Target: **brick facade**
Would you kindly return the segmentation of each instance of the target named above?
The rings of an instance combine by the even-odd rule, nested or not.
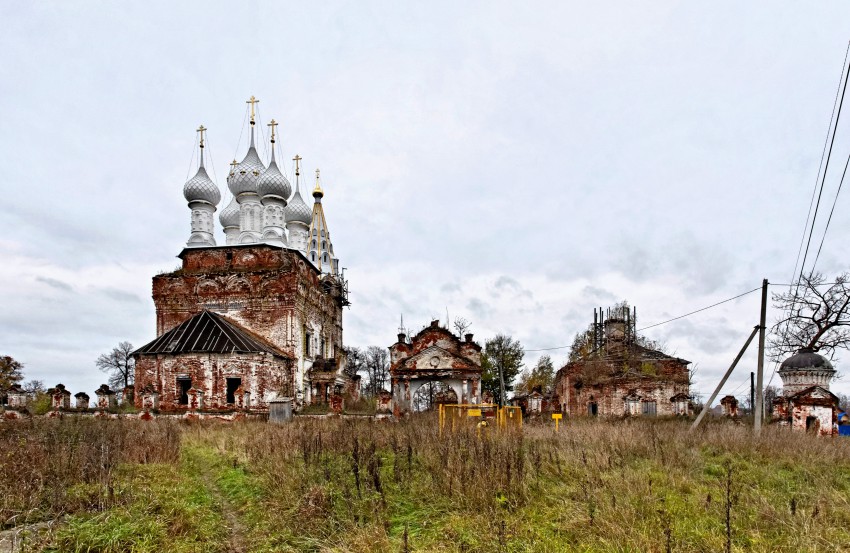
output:
[[[236,356],[187,354],[138,359],[136,367],[136,387],[142,389],[149,385],[159,393],[160,409],[176,408],[176,377],[183,375],[205,392],[204,403],[209,408],[226,407],[226,378],[240,378],[258,410],[266,407],[271,388],[295,398],[297,405],[310,401],[310,368],[316,358],[334,358],[342,367],[342,307],[348,303],[342,279],[333,275],[323,275],[298,251],[266,243],[185,249],[178,257],[183,261],[180,269],[153,277],[153,298],[156,308],[156,332],[159,337],[205,309],[221,315],[256,335],[294,361],[289,366],[272,356],[240,355]],[[141,398],[137,393],[136,404],[141,408]]]

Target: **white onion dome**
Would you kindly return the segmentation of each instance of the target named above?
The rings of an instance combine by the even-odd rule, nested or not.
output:
[[[234,227],[239,228],[240,222],[240,207],[234,196],[230,202],[222,211],[218,217],[223,228]]]
[[[203,165],[203,150],[201,150],[201,158],[199,168],[195,176],[185,183],[183,190],[185,199],[189,202],[204,202],[215,206],[220,202],[221,198],[219,189],[209,177]]]
[[[257,193],[262,199],[268,196],[277,197],[284,201],[289,197],[292,192],[291,186],[289,182],[279,169],[273,156],[268,168],[263,171],[257,182]]]
[[[228,181],[228,185],[232,193],[236,196],[247,193],[257,193],[257,180],[265,168],[255,148],[252,127],[252,133],[250,147],[245,157],[234,169],[233,174]]]
[[[295,193],[289,202],[285,209],[285,218],[287,222],[294,221],[303,223],[309,226],[312,221],[312,209],[308,207],[302,198],[298,189],[296,189]]]

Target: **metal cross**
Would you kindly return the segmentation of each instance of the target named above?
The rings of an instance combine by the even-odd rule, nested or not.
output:
[[[249,103],[251,106],[251,118],[250,120],[252,124],[254,123],[255,115],[255,104],[259,102],[252,94],[251,98],[245,103]]]
[[[316,179],[317,183],[318,184],[320,176],[320,169],[317,168],[315,171],[316,175]]]
[[[231,167],[231,170],[230,175],[234,175],[235,173],[235,169],[238,164],[237,160],[235,159],[230,163]]]
[[[296,154],[296,156],[292,159],[295,161],[296,165],[296,175],[300,175],[300,167],[299,163],[301,159],[300,155]]]
[[[271,142],[274,143],[275,141],[275,128],[278,124],[273,118],[267,126],[271,127]]]
[[[207,129],[201,124],[197,131],[200,135],[200,147],[203,148],[204,146],[204,133]]]

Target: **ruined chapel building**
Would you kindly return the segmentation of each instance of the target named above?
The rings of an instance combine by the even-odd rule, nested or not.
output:
[[[690,409],[688,361],[640,345],[635,328],[635,317],[626,309],[609,310],[603,319],[601,310],[592,327],[592,338],[586,353],[579,358],[568,363],[558,371],[555,378],[554,391],[561,411],[570,416],[658,416],[689,415]]]
[[[397,342],[390,347],[390,369],[393,413],[398,417],[410,413],[413,409],[413,398],[420,387],[429,382],[440,382],[448,386],[454,397],[446,398],[446,402],[468,404],[481,404],[481,346],[473,341],[473,334],[466,334],[463,340],[446,328],[440,326],[439,321],[435,320],[430,324],[408,340],[406,334],[400,329]]]
[[[783,383],[782,395],[773,400],[773,420],[792,429],[812,432],[822,435],[832,435],[835,431],[834,424],[837,418],[839,398],[829,391],[829,384],[835,376],[836,372],[829,360],[809,348],[804,348],[783,362],[778,371]]]
[[[153,276],[153,298],[156,309],[156,339],[135,351],[136,407],[156,404],[160,410],[214,409],[264,411],[272,399],[293,398],[296,408],[305,403],[324,402],[349,383],[342,371],[342,310],[348,303],[347,283],[339,271],[321,201],[324,195],[317,170],[313,209],[304,202],[300,190],[300,156],[295,155],[295,190],[276,164],[275,121],[270,122],[269,162],[262,161],[255,145],[255,100],[250,98],[250,144],[242,162],[233,162],[226,181],[233,198],[218,216],[225,235],[225,245],[216,244],[213,216],[222,197],[218,187],[207,174],[204,164],[204,126],[199,129],[199,170],[182,188],[190,211],[191,231],[186,246],[178,256],[182,263],[177,270]]]

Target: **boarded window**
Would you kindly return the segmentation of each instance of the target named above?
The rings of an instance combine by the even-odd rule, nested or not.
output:
[[[655,401],[644,401],[642,405],[642,414],[648,416],[656,416],[657,412],[657,405]]]

